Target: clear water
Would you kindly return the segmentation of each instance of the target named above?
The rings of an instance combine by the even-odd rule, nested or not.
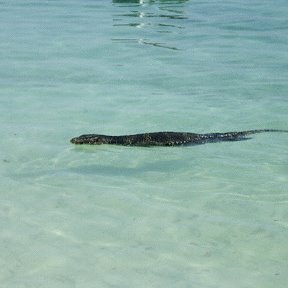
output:
[[[199,133],[268,128],[287,129],[288,117],[288,4],[286,0],[145,1],[102,1],[82,0],[39,1],[1,0],[0,6],[0,133],[0,286],[4,288],[45,287],[151,287],[250,288],[287,287],[288,275],[288,135],[284,133],[257,134],[250,141],[210,144],[192,147],[150,148],[105,146],[91,147],[76,147],[69,143],[70,138],[86,133],[129,134],[150,131],[187,131]]]

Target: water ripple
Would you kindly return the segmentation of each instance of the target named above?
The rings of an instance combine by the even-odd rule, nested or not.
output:
[[[115,27],[117,35],[123,35],[123,37],[117,37],[117,43],[122,42],[123,44],[127,44],[127,37],[131,39],[131,34],[135,35],[136,41],[132,41],[135,43],[147,45],[155,47],[173,50],[181,50],[175,44],[175,40],[172,36],[179,34],[181,30],[185,28],[185,22],[188,18],[185,12],[185,1],[144,1],[139,0],[135,1],[113,0],[115,11],[113,15],[113,27]],[[137,30],[130,30],[137,27]],[[116,41],[114,37],[111,41]],[[161,38],[161,42],[157,39]],[[168,35],[165,37],[162,35]],[[132,28],[128,30],[127,28]]]

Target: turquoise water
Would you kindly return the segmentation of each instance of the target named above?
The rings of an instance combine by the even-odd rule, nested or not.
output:
[[[161,1],[91,1],[26,1],[15,0],[0,2],[0,162],[0,286],[4,288],[63,287],[149,287],[250,288],[287,287],[288,251],[288,135],[279,133],[257,134],[249,141],[218,143],[190,147],[152,148],[106,146],[76,147],[69,143],[70,138],[86,133],[119,135],[155,131],[187,131],[199,133],[218,132],[268,128],[287,129],[288,117],[288,5],[286,0],[269,1],[265,0]]]

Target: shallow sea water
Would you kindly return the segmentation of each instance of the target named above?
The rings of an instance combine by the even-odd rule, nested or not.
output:
[[[0,284],[1,288],[68,287],[148,287],[250,288],[287,287],[288,251],[288,133],[257,134],[249,141],[217,143],[189,147],[153,148],[106,146],[74,146],[68,142],[70,138],[88,133],[119,135],[153,131],[222,132],[269,128],[288,129],[288,41],[287,26],[288,4],[285,0],[225,1],[167,1],[91,1],[24,1],[16,0],[0,2],[0,156]]]

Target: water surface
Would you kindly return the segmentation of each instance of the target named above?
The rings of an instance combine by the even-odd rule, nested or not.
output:
[[[287,129],[288,62],[287,1],[181,1],[119,1],[0,1],[0,129],[2,136],[0,144],[0,279],[1,287],[179,287],[216,288],[220,287],[253,288],[287,287],[288,239],[288,166],[287,133],[256,134],[250,141],[219,143],[188,147],[160,147],[152,148],[105,146],[89,147],[71,145],[68,139],[86,133],[119,135],[155,131],[183,131],[201,133],[270,128]]]

